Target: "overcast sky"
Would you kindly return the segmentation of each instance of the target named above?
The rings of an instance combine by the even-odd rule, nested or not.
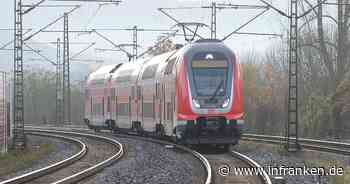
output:
[[[170,28],[176,23],[159,12],[156,8],[165,7],[194,6],[201,6],[210,5],[210,0],[125,0],[119,5],[99,5],[99,3],[83,3],[79,2],[71,3],[65,3],[47,0],[44,4],[82,4],[82,7],[77,10],[69,17],[71,30],[76,30],[97,28],[130,28],[136,25],[140,28],[165,29]],[[262,10],[239,10],[230,9],[218,11],[217,25],[217,38],[222,38],[227,34],[240,26],[248,20],[258,14]],[[239,55],[251,50],[255,50],[262,52],[274,42],[278,41],[279,38],[274,38],[267,36],[253,36],[235,35],[224,41]],[[271,10],[259,18],[240,31],[243,32],[254,32],[267,33],[286,34],[285,29],[288,24],[287,20]],[[70,8],[39,8],[24,16],[24,28],[34,28],[33,33],[62,14]],[[172,10],[168,12],[181,21],[186,22],[202,22],[210,25],[210,9],[196,9],[192,10]],[[14,0],[2,0],[0,11],[0,28],[13,28],[13,5]],[[106,52],[102,53],[96,52],[93,48],[79,57],[81,58],[98,59],[107,60],[110,62],[119,62],[126,59],[125,54]],[[70,34],[70,42],[97,42],[96,48],[112,48],[112,45],[102,40],[95,35],[84,35]],[[122,31],[104,31],[103,33],[116,43],[130,43],[132,40],[132,32]],[[159,32],[147,32],[145,33],[139,32],[139,43],[142,47],[140,52],[152,44],[160,34]],[[45,33],[41,33],[32,39],[31,42],[41,41],[54,42],[63,34]],[[14,33],[7,31],[0,31],[0,46],[12,39]],[[222,2],[236,4],[251,4],[264,5],[258,0],[227,0]],[[275,6],[285,11],[289,10],[287,0],[270,0]],[[46,54],[55,61],[55,45],[50,44],[52,51],[43,51],[42,54]],[[83,45],[71,45],[71,56],[86,46]],[[58,22],[49,29],[63,30],[63,21]],[[199,33],[209,37],[209,29],[204,29]],[[23,0],[24,4],[31,4],[40,0]],[[183,42],[183,38],[179,37],[174,40],[177,42]],[[0,57],[5,55],[4,51],[0,51]],[[31,54],[27,54],[26,57],[37,57]],[[40,46],[32,44],[33,47],[39,48]]]

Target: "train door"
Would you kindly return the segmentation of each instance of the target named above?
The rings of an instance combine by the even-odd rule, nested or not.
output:
[[[142,103],[143,105],[142,90],[140,84],[138,84],[137,89],[137,105],[136,103],[137,107],[137,120],[138,122],[142,122]]]
[[[164,72],[163,89],[164,97],[164,102],[163,106],[164,110],[164,125],[165,133],[168,135],[172,135],[173,129],[174,120],[175,100],[175,72],[173,72],[173,69],[175,64],[177,60],[177,57],[172,57],[168,62]]]
[[[157,82],[156,85],[156,101],[157,99],[156,108],[157,106],[156,110],[157,114],[156,115],[157,123],[161,124],[162,122],[162,95],[160,82]]]
[[[147,131],[151,132],[155,131],[156,127],[155,116],[155,111],[156,97],[155,98],[156,88],[155,90],[156,79],[155,78],[158,67],[158,63],[147,66],[143,72],[142,77],[142,85],[141,83],[142,89],[142,117],[142,121],[143,129]]]
[[[116,109],[115,111],[116,107],[115,99],[116,101],[115,89],[113,86],[111,89],[110,104],[110,112],[111,116],[110,119],[115,120],[116,120]]]

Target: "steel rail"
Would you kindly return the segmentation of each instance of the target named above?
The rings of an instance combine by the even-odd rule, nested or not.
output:
[[[87,151],[87,146],[83,142],[79,140],[74,138],[51,134],[37,133],[30,132],[26,134],[28,134],[40,136],[52,137],[57,138],[64,139],[79,145],[82,149],[77,153],[68,158],[50,165],[30,172],[24,174],[4,181],[0,182],[0,184],[15,184],[24,183],[53,172],[59,169],[67,166],[80,159],[86,155]]]
[[[307,149],[321,151],[335,153],[346,155],[350,155],[350,143],[346,143],[331,141],[318,140],[312,139],[300,138],[299,140],[301,144],[301,146]],[[242,139],[245,140],[252,141],[256,141],[275,144],[279,144],[286,139],[285,137],[281,136],[261,135],[257,134],[243,134]]]
[[[205,184],[211,184],[212,182],[212,170],[211,166],[209,162],[203,155],[196,151],[181,145],[173,143],[168,141],[150,138],[133,135],[123,134],[112,134],[117,137],[127,138],[131,138],[154,143],[159,144],[166,145],[170,145],[178,149],[189,153],[196,157],[202,164],[204,167],[207,173],[207,176],[205,180]]]
[[[89,176],[95,174],[113,163],[121,158],[124,154],[124,150],[123,145],[119,142],[113,139],[107,137],[91,134],[86,133],[82,133],[67,131],[52,130],[36,129],[27,129],[26,127],[25,131],[41,132],[61,134],[88,137],[94,139],[103,140],[103,141],[111,143],[113,145],[118,148],[118,152],[101,162],[95,165],[77,173],[57,181],[53,183],[56,184],[60,184],[77,183],[77,182],[82,180]]]
[[[207,173],[207,176],[205,180],[205,184],[209,184],[212,183],[212,170],[211,166],[209,162],[203,155],[198,152],[188,148],[184,146],[169,142],[170,141],[155,139],[146,137],[142,137],[134,135],[126,134],[110,134],[117,137],[126,138],[131,138],[154,143],[161,144],[170,145],[181,150],[189,153],[193,155],[201,162],[205,169]],[[48,131],[60,132],[59,129],[62,130],[66,129],[66,127],[45,127],[46,130],[51,129]],[[79,127],[68,128],[71,130],[80,131],[90,131],[90,129],[83,128]],[[35,130],[42,131],[44,130],[43,127],[33,126],[26,126],[25,129],[29,128],[29,127]],[[79,134],[83,134],[85,133],[81,133]]]
[[[260,173],[259,171],[260,175],[259,176],[263,183],[266,184],[272,184],[272,182],[269,176],[265,170],[264,170],[262,166],[255,161],[249,157],[245,155],[235,151],[232,151],[230,152],[232,156],[237,158],[246,163],[250,166],[254,168],[259,169]]]

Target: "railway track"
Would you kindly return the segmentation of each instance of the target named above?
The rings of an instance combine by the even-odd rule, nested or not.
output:
[[[91,134],[66,131],[30,129],[25,129],[26,133],[34,135],[55,137],[57,138],[64,139],[79,145],[81,149],[78,153],[69,158],[48,166],[10,179],[0,182],[2,184],[35,183],[35,184],[42,183],[75,183],[84,179],[98,172],[111,164],[120,158],[121,158],[124,152],[122,144],[113,139],[102,136]],[[104,152],[104,154],[100,153]]]
[[[251,184],[272,184],[271,179],[258,163],[253,160],[247,156],[238,152],[234,151],[225,152],[221,153],[216,151],[215,152],[209,151],[202,151],[207,152],[205,156],[211,164],[213,171],[213,179],[212,184],[234,184],[238,183]],[[243,169],[241,168],[257,169],[261,169],[262,172],[256,175],[252,175],[241,173],[235,173],[236,169]]]
[[[246,156],[240,153],[232,151],[228,153],[220,154],[214,154],[216,155],[208,154],[202,155],[201,153],[184,146],[172,143],[168,141],[132,135],[126,134],[121,134],[103,133],[103,135],[109,135],[122,138],[129,138],[156,143],[157,144],[165,145],[190,153],[200,161],[207,174],[205,180],[204,178],[203,183],[207,184],[214,183],[236,183],[238,182],[243,183],[266,184],[271,184],[271,180],[268,175],[264,171],[261,175],[253,176],[237,176],[231,175],[225,176],[219,175],[218,170],[220,166],[225,166],[228,164],[232,167],[242,167],[257,168],[261,168],[261,166],[253,160]],[[88,129],[76,127],[76,128],[69,128],[76,131],[89,131]],[[57,127],[49,127],[52,129],[57,129]],[[59,129],[65,129],[64,127]]]
[[[265,172],[260,175],[250,176],[242,176],[228,175],[224,176],[219,174],[219,170],[222,166],[226,166],[231,172],[234,167],[241,167],[260,168],[260,166],[252,160],[241,154],[236,152],[232,152],[219,154],[207,154],[201,155],[201,150],[196,157],[201,160],[203,167],[206,168],[207,173],[208,173],[204,183],[260,183],[267,184],[271,183],[271,179],[269,177]],[[327,141],[310,139],[305,139],[301,138],[300,141],[302,148],[319,151],[326,152],[341,154],[346,155],[350,155],[350,144],[331,141]],[[267,143],[274,144],[281,144],[285,139],[284,137],[278,136],[261,135],[253,134],[243,134],[242,140]],[[173,144],[166,141],[144,137],[122,134],[112,134],[114,136],[119,137],[139,139],[165,145],[170,145],[182,149],[180,145]],[[79,131],[88,131],[88,129],[76,127],[74,130]],[[184,147],[189,152],[194,151],[185,147]],[[52,129],[56,129],[53,126]],[[111,135],[111,133],[107,133]]]
[[[163,145],[186,152],[192,155],[200,161],[202,165],[206,172],[206,178],[202,180],[204,184],[208,184],[212,183],[212,173],[211,166],[209,162],[203,155],[196,151],[184,146],[177,144],[175,144],[165,140],[155,139],[152,138],[133,135],[127,134],[119,134],[111,133],[103,132],[105,133],[100,133],[100,135],[108,135],[116,137],[138,139],[136,140],[146,141],[158,144]],[[45,127],[45,129],[47,128],[50,130],[56,131],[61,130],[66,130],[67,128],[65,127]],[[85,132],[87,131],[91,131],[90,129],[82,128],[77,127],[73,128],[70,127],[69,129],[76,131],[81,131]],[[33,128],[37,130],[41,130],[42,128],[43,127],[31,126],[26,126],[26,128]]]
[[[203,184],[208,184],[212,183],[212,173],[211,166],[209,162],[203,155],[196,151],[188,148],[184,146],[172,143],[168,141],[139,136],[127,134],[118,134],[103,132],[104,133],[100,133],[100,135],[110,136],[124,138],[130,138],[139,140],[144,141],[146,141],[162,145],[185,152],[186,152],[192,155],[200,161],[202,165],[206,172],[206,176],[203,180]],[[45,131],[45,130],[58,132],[69,129],[73,131],[86,132],[91,130],[84,128],[74,127],[76,128],[56,127],[44,127],[46,128],[35,126],[26,126],[26,128],[29,128],[40,131]]]
[[[200,153],[187,147],[164,140],[155,139],[151,138],[138,136],[125,134],[113,134],[113,136],[124,138],[129,138],[136,139],[144,141],[146,141],[162,145],[166,146],[170,148],[179,150],[185,152],[186,152],[192,155],[200,161],[203,167],[206,172],[206,176],[203,180],[203,183],[206,184],[211,184],[212,182],[212,168],[207,158]]]
[[[350,143],[345,143],[332,141],[328,141],[311,139],[300,138],[299,141],[302,148],[310,149],[311,150],[327,152],[345,155],[350,155]],[[281,144],[287,138],[280,136],[263,135],[253,134],[243,134],[242,140],[260,142],[274,144]]]

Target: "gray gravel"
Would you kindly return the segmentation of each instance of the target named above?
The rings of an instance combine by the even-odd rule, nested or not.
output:
[[[344,166],[349,167],[350,165],[350,157],[348,156],[336,155],[338,154],[325,153],[314,151],[304,150],[295,154],[288,154],[284,151],[282,147],[275,145],[270,145],[254,143],[252,142],[243,141],[238,145],[233,148],[233,149],[247,155],[265,167],[278,167],[282,166],[289,167],[303,167],[305,166],[310,168],[321,162],[328,163],[340,163]],[[330,178],[325,176],[320,177],[318,176],[306,175],[292,176],[286,175],[288,176],[283,176],[287,179],[287,184],[312,184],[319,183],[326,184],[331,183]]]
[[[34,162],[32,166],[11,174],[11,175],[4,176],[0,178],[0,181],[8,179],[17,176],[33,171],[60,161],[70,157],[79,151],[79,147],[77,145],[73,144],[70,142],[55,138],[38,136],[31,135],[27,135],[27,146],[30,147],[36,147],[40,145],[47,144],[52,144],[53,146],[53,151],[48,155],[41,159]]]
[[[203,183],[203,178],[205,178],[205,171],[198,160],[191,155],[172,149],[165,148],[164,146],[152,143],[126,138],[119,138],[118,136],[117,140],[124,144],[127,152],[122,159],[113,165],[105,169],[100,173],[81,183],[118,184],[170,184],[177,183],[182,184]]]
[[[107,159],[115,153],[120,148],[116,148],[109,143],[107,143],[104,141],[98,140],[91,138],[84,137],[80,137],[72,136],[75,138],[80,140],[85,143],[88,149],[87,153],[84,157],[68,166],[47,175],[38,178],[27,183],[30,184],[44,184],[53,183],[57,181],[77,173],[96,165],[97,164]]]

